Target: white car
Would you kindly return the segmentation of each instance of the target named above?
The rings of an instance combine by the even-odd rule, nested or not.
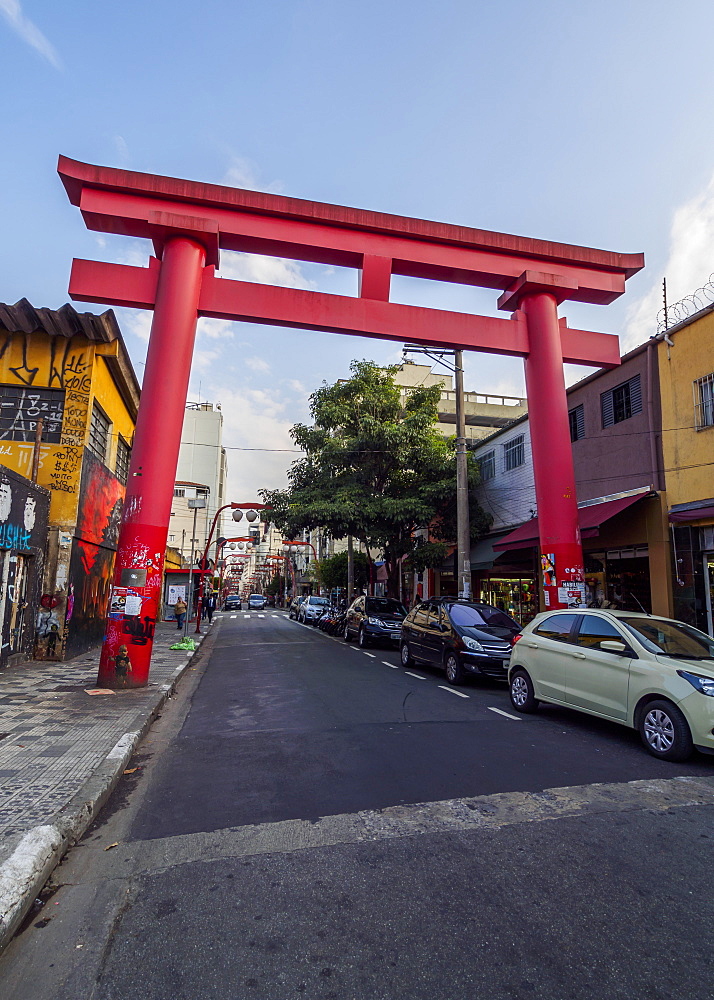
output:
[[[303,603],[298,613],[298,622],[315,624],[322,615],[325,609],[330,604],[326,597],[309,596]]]

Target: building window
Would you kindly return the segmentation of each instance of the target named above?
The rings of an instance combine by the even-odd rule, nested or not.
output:
[[[693,382],[695,411],[695,424],[697,431],[706,427],[714,426],[714,373],[712,373]]]
[[[115,473],[120,482],[126,484],[128,477],[128,472],[131,453],[131,449],[125,440],[119,435],[117,446],[117,451],[115,469]]]
[[[185,489],[182,487],[175,487],[173,493],[174,497],[185,497]]]
[[[495,477],[495,451],[488,452],[478,459],[481,482],[485,482]]]
[[[504,469],[508,471],[524,464],[525,459],[524,450],[524,435],[519,435],[504,445]]]
[[[64,411],[65,391],[59,390],[25,387],[14,385],[0,385],[0,440],[8,440],[30,442],[35,442],[38,419],[43,419],[42,442],[60,444]]]
[[[106,462],[107,448],[110,434],[111,422],[99,405],[95,402],[92,409],[88,445],[89,450],[102,462]]]
[[[174,533],[170,533],[168,536],[168,539],[170,543],[173,543],[175,541],[175,537],[176,537]]]
[[[642,404],[640,374],[602,394],[601,395],[602,426],[607,427],[625,420],[642,411]]]
[[[208,497],[210,492],[209,488],[197,487],[195,491],[195,497]]]
[[[584,406],[581,404],[568,412],[570,431],[570,436],[572,442],[584,438]]]

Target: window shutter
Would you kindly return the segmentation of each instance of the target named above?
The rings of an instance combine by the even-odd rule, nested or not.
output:
[[[601,395],[602,424],[603,428],[613,425],[614,421],[613,407],[612,390],[609,390]]]
[[[630,379],[630,393],[631,413],[634,414],[642,411],[641,380],[639,374]]]
[[[577,406],[575,411],[576,417],[577,439],[579,440],[585,437],[584,426],[584,406],[582,405]]]

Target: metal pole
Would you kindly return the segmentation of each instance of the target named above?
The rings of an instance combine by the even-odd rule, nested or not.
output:
[[[193,527],[191,541],[190,567],[188,603],[187,613],[184,619],[184,627],[183,632],[185,638],[188,631],[188,623],[190,616],[190,610],[193,606],[194,586],[194,547],[197,519],[197,512],[199,508],[194,507],[193,520]]]
[[[470,527],[468,485],[468,471],[465,428],[463,373],[463,352],[458,349],[455,353],[456,438],[457,506],[457,563],[455,574],[458,586],[458,597],[466,600],[471,600],[470,535]]]
[[[44,419],[40,417],[37,422],[35,439],[33,451],[32,464],[31,479],[33,483],[37,483],[37,478],[39,469],[40,451]]]
[[[354,559],[353,538],[351,534],[347,536],[347,552],[348,556],[347,563],[347,605],[352,603],[354,592]]]

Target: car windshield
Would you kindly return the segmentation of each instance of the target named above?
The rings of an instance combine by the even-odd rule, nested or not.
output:
[[[488,606],[475,606],[459,604],[454,604],[449,607],[449,613],[454,624],[461,627],[478,627],[483,625],[513,628],[518,627],[515,621],[499,609]]]
[[[366,613],[371,614],[393,614],[406,616],[406,610],[400,602],[394,599],[384,598],[369,598],[366,603]]]
[[[692,659],[714,659],[714,639],[694,628],[683,623],[652,618],[648,619],[635,618],[627,619],[619,618],[618,621],[626,626],[643,646],[650,652],[675,658]]]
[[[329,603],[327,598],[319,597],[310,597],[308,602],[312,605],[318,605],[323,606]]]

